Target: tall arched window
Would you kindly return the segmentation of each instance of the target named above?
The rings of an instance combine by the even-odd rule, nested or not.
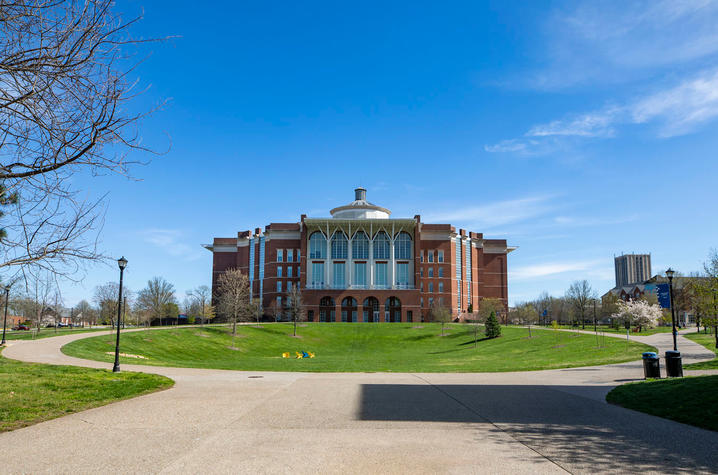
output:
[[[356,233],[352,241],[352,259],[368,259],[369,247],[369,243],[367,235],[365,233],[360,231],[361,232]]]
[[[395,240],[394,245],[394,249],[395,259],[412,259],[412,240],[409,234],[405,232],[400,232]]]
[[[331,259],[347,259],[348,255],[348,242],[346,236],[341,232],[336,232],[333,236],[331,242]]]
[[[326,239],[321,232],[315,232],[310,236],[309,243],[309,257],[312,259],[326,259]]]
[[[385,232],[381,231],[374,237],[373,251],[373,255],[374,259],[390,259],[390,242],[389,238]]]

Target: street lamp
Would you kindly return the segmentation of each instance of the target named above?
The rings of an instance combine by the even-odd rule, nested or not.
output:
[[[118,308],[116,324],[117,329],[116,340],[115,359],[113,368],[113,372],[120,372],[119,359],[120,328],[120,324],[122,297],[123,272],[128,262],[123,256],[117,260],[120,271],[119,296],[118,297]]]
[[[0,342],[0,346],[6,345],[6,324],[8,307],[9,295],[10,288],[12,284],[8,284],[4,286],[5,294],[5,306],[4,313],[3,326],[2,341]]]
[[[677,334],[675,318],[674,299],[672,282],[675,272],[670,268],[665,271],[667,277],[669,281],[669,292],[671,312],[672,322],[673,346],[674,351],[677,351]]]

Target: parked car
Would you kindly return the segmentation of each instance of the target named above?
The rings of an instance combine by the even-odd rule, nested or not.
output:
[[[58,328],[62,328],[70,326],[66,323],[61,322],[57,324]]]
[[[21,324],[13,328],[15,330],[21,330],[28,331],[31,329],[26,325]]]

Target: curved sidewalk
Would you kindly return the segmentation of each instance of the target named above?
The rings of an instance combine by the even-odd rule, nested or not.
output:
[[[546,473],[568,471],[574,473],[629,471],[660,472],[712,472],[718,467],[718,434],[606,404],[603,396],[616,384],[642,378],[641,361],[617,365],[517,373],[421,374],[359,373],[287,373],[231,371],[124,365],[121,369],[162,374],[175,379],[176,385],[168,390],[104,406],[0,435],[0,442],[6,447],[37,448],[3,460],[3,473],[71,472],[150,473],[169,472],[258,473],[294,472],[299,473],[430,473],[443,472]],[[68,357],[60,352],[61,346],[73,340],[99,335],[91,333],[12,343],[4,352],[4,356],[25,361],[109,368],[109,364]],[[687,362],[708,357],[683,337],[679,343]],[[666,344],[665,334],[633,338],[658,347],[662,351]]]

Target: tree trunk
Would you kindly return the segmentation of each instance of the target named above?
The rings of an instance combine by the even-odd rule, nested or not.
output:
[[[297,320],[296,315],[293,316],[293,320],[294,326],[293,324],[294,330],[294,335],[292,336],[296,336],[296,328]]]

